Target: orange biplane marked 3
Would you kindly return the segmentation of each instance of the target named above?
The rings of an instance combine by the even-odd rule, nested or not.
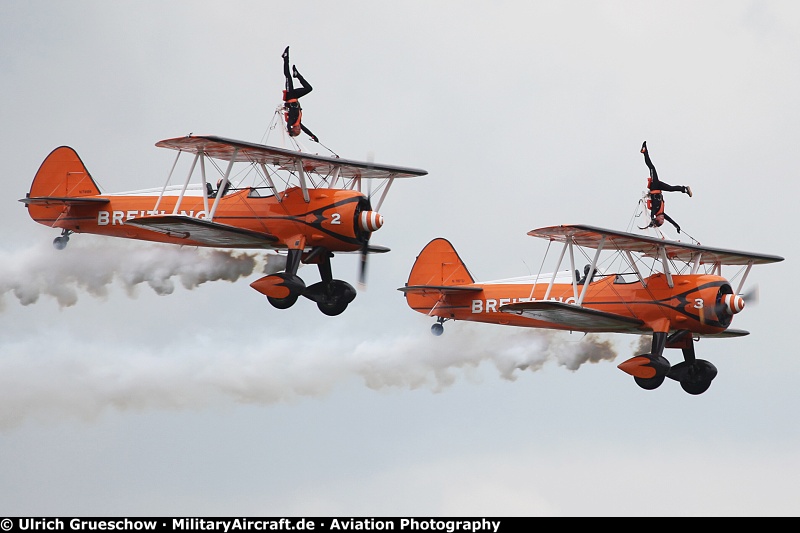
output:
[[[712,363],[695,357],[694,340],[704,337],[735,337],[747,335],[747,331],[729,328],[734,315],[742,311],[748,296],[740,293],[752,266],[782,261],[783,257],[706,247],[584,225],[563,225],[531,230],[529,235],[564,244],[553,273],[477,283],[449,241],[439,238],[432,240],[419,254],[404,287],[400,288],[412,309],[438,319],[431,329],[435,335],[442,335],[444,321],[465,320],[516,326],[572,331],[606,333],[652,334],[651,353],[636,356],[620,364],[619,368],[632,376],[640,387],[651,391],[661,385],[666,377],[678,381],[687,393],[700,394],[706,391],[718,372]],[[575,266],[574,256],[576,248],[580,251],[594,250],[582,276]],[[664,348],[682,349],[684,361],[673,366],[663,355]],[[738,285],[735,290],[730,281],[722,276],[722,265],[738,267]],[[566,255],[571,268],[559,271]]]
[[[86,233],[182,245],[223,248],[272,249],[286,253],[286,270],[257,279],[250,286],[265,295],[274,307],[284,309],[292,306],[301,295],[315,302],[323,313],[333,316],[343,312],[356,295],[356,291],[349,283],[332,278],[330,258],[337,252],[360,252],[362,258],[359,281],[364,282],[367,254],[389,252],[389,248],[369,244],[370,236],[384,224],[379,209],[395,179],[427,175],[424,170],[334,158],[218,137],[192,135],[160,141],[155,146],[177,150],[178,154],[164,188],[109,194],[102,193],[75,151],[66,145],[53,150],[42,163],[23,202],[33,220],[47,226],[61,229],[61,235],[54,239],[55,248],[64,249],[72,233]],[[184,184],[168,185],[183,152],[195,154]],[[301,263],[318,264],[321,281],[308,287],[296,273]],[[220,175],[216,190],[206,176],[206,161],[210,161]],[[363,179],[377,180],[368,197],[360,191]],[[247,171],[232,172],[235,163],[246,163]],[[199,165],[200,183],[192,182],[192,176]],[[371,195],[381,193],[377,205],[373,208]],[[215,164],[217,160],[228,163],[224,171]]]

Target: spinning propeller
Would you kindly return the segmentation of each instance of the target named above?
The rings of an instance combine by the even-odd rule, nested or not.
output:
[[[366,284],[366,275],[367,259],[369,252],[369,240],[373,232],[382,227],[384,220],[382,215],[372,209],[371,196],[372,198],[372,187],[370,180],[366,199],[361,202],[361,209],[358,216],[358,227],[363,232],[360,259],[359,275],[358,280],[359,288],[363,289]],[[368,164],[367,171],[371,170],[374,159],[372,152],[370,152],[367,157]]]
[[[728,285],[721,287],[716,299],[716,303],[714,307],[714,311],[719,321],[726,326],[729,325],[734,315],[740,312],[744,309],[746,303],[755,304],[758,300],[758,287],[755,286],[746,292],[738,295],[734,293]]]

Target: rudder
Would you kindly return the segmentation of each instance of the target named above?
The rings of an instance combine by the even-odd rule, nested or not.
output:
[[[410,273],[407,286],[438,286],[461,285],[474,283],[474,279],[450,242],[443,238],[436,238],[429,242],[418,255]]]
[[[474,280],[472,276],[450,242],[442,238],[436,238],[428,243],[419,254],[411,270],[407,284],[402,290],[405,294],[409,307],[423,314],[431,314],[445,296],[448,286],[460,286],[472,284]]]
[[[46,198],[65,198],[100,195],[100,191],[75,150],[66,146],[62,146],[53,150],[42,163],[33,180],[28,197],[33,198],[41,197]]]

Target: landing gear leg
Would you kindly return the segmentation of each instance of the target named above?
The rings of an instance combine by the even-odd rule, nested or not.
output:
[[[618,366],[619,368],[633,376],[636,383],[642,388],[646,390],[653,390],[657,388],[662,384],[670,369],[670,362],[662,355],[667,342],[667,332],[654,332],[652,337],[651,350],[651,354],[643,354],[630,359]]]
[[[53,245],[56,249],[61,250],[65,248],[69,240],[69,235],[74,231],[67,229],[62,229],[61,235],[53,240]]]
[[[264,279],[274,278],[273,283],[285,287],[290,290],[288,296],[282,297],[278,297],[267,295],[267,299],[273,307],[280,309],[286,309],[294,305],[305,288],[305,284],[296,274],[300,264],[303,250],[301,249],[289,249],[288,252],[285,272],[268,276]]]

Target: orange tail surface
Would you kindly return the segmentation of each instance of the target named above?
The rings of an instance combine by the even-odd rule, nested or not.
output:
[[[69,147],[63,146],[52,151],[43,162],[35,176],[31,186],[29,197],[65,198],[100,195],[100,191],[75,150]]]
[[[58,220],[68,215],[70,203],[82,197],[96,197],[100,194],[100,190],[92,178],[75,150],[69,147],[63,146],[52,151],[44,160],[34,178],[29,192],[25,201],[32,219],[42,224],[53,227],[59,226]]]
[[[421,290],[408,291],[406,295],[408,305],[414,309],[423,312],[429,310],[435,306],[448,286],[467,285],[474,283],[474,279],[450,242],[442,238],[437,238],[428,243],[417,257],[409,276],[407,287],[419,287]]]

